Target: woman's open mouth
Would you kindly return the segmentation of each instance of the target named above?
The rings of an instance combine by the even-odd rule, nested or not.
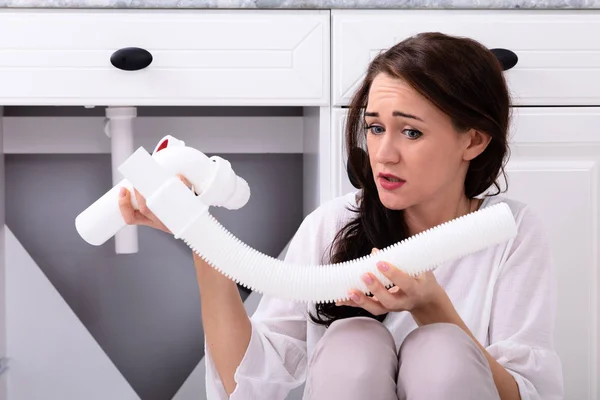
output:
[[[380,186],[386,190],[394,190],[399,188],[403,186],[406,181],[394,175],[381,173],[378,175],[378,179]]]

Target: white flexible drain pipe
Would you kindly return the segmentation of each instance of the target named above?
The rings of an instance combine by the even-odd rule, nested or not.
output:
[[[242,207],[248,200],[250,193],[247,183],[235,174],[227,161],[218,157],[208,158],[202,152],[186,146],[175,138],[166,136],[151,155],[141,147],[121,165],[120,170],[128,180],[117,185],[78,216],[76,222],[77,231],[89,244],[100,245],[125,226],[118,208],[118,185],[131,183],[146,199],[148,207],[171,231],[211,265],[229,278],[254,291],[285,299],[318,303],[348,299],[348,291],[353,288],[369,293],[360,275],[370,271],[387,286],[392,283],[375,267],[378,260],[388,260],[413,276],[432,269],[446,262],[512,239],[517,232],[513,215],[508,205],[501,203],[474,212],[435,227],[382,250],[378,253],[338,264],[320,265],[298,265],[284,262],[256,251],[240,241],[218,223],[208,212],[209,206]],[[184,175],[202,193],[198,197],[174,175]]]

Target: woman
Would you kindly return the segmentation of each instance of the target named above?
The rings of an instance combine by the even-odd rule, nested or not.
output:
[[[248,318],[235,283],[222,276],[194,254],[206,340],[207,384],[209,399],[284,399],[290,390],[306,382],[304,399],[462,399],[559,399],[563,396],[561,365],[552,345],[557,292],[548,243],[536,215],[525,205],[490,192],[502,172],[508,149],[509,95],[500,64],[490,51],[473,40],[426,32],[406,39],[374,59],[353,99],[347,123],[346,142],[352,169],[362,189],[357,193],[336,198],[320,206],[303,221],[286,254],[287,262],[314,264],[343,261],[363,256],[444,222],[504,200],[511,207],[518,225],[518,237],[505,244],[490,247],[415,278],[403,274],[399,267],[385,262],[377,266],[395,285],[388,290],[370,274],[363,277],[373,295],[351,290],[351,300],[336,304],[321,304],[307,308],[301,304],[264,296],[252,319]],[[169,231],[145,206],[140,196],[140,212],[134,212],[124,190],[120,209],[129,224],[143,224]],[[366,157],[355,157],[362,149],[366,150]]]

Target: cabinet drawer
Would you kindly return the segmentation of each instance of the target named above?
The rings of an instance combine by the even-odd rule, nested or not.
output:
[[[68,10],[54,11],[0,10],[0,104],[69,105],[327,105],[329,101],[329,13],[322,11],[298,10],[283,11],[253,10],[234,11],[216,10],[113,10]],[[137,47],[147,50],[152,56],[152,63],[142,70],[128,71],[115,68],[110,61],[113,52],[126,47]]]
[[[519,60],[516,66],[505,72],[513,100],[514,105],[600,105],[600,40],[600,11],[511,10],[389,10],[384,13],[367,10],[335,10],[333,14],[333,65],[333,103],[337,106],[347,105],[363,77],[368,63],[381,51],[419,32],[432,31],[473,38],[489,48],[503,48],[511,50],[517,54]]]

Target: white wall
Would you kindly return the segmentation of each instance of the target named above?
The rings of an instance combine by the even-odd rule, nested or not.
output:
[[[138,396],[110,360],[13,234],[8,227],[4,226],[6,257],[7,349],[11,362],[8,374],[8,398],[12,400],[52,399],[69,400],[105,400],[109,399],[130,400],[139,400]]]

